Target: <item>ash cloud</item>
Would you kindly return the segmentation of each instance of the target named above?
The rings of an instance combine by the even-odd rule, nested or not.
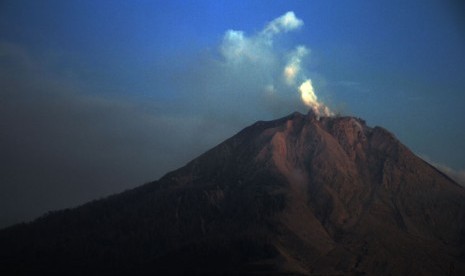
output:
[[[283,32],[287,32],[300,28],[304,23],[303,21],[295,16],[294,12],[290,11],[288,11],[283,15],[273,20],[267,25],[263,31],[263,34],[268,35],[272,35],[277,34]]]
[[[150,68],[141,69],[151,80],[140,78],[131,82],[141,81],[153,93],[151,97],[132,96],[131,91],[115,97],[108,79],[95,79],[91,82],[80,76],[78,70],[72,71],[75,78],[64,75],[60,67],[54,67],[40,59],[38,54],[17,44],[0,42],[0,113],[2,133],[0,142],[0,227],[37,217],[47,211],[74,206],[96,198],[125,190],[159,178],[170,170],[176,169],[246,126],[258,120],[274,119],[296,110],[304,112],[313,107],[304,101],[307,96],[311,103],[320,103],[305,68],[305,58],[311,51],[304,45],[295,45],[289,49],[276,46],[278,40],[285,40],[305,24],[292,12],[288,12],[266,24],[259,32],[250,35],[240,30],[227,30],[215,50],[178,57],[169,57]],[[94,87],[96,80],[100,82],[98,88]]]
[[[317,114],[323,116],[332,116],[333,114],[328,107],[319,100],[312,82],[304,69],[305,57],[311,52],[305,45],[298,45],[291,49],[284,49],[276,47],[274,42],[282,38],[285,33],[296,31],[305,23],[292,12],[288,12],[283,15],[271,21],[260,31],[255,34],[249,35],[240,30],[228,30],[224,35],[220,50],[224,61],[219,61],[222,66],[217,71],[225,70],[224,79],[232,78],[239,84],[245,84],[242,89],[259,96],[268,98],[268,102],[274,102],[278,104],[294,102],[295,108],[290,110],[301,109],[297,101],[296,96],[300,95],[300,100],[306,107],[311,109]],[[250,108],[256,110],[267,108],[256,99]],[[225,91],[224,95],[238,93],[234,91]],[[244,83],[252,77],[252,83]],[[237,73],[231,75],[231,71]]]

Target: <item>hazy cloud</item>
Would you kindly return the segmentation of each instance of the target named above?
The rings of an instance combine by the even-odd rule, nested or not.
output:
[[[301,67],[302,59],[308,54],[309,50],[304,46],[298,46],[295,50],[290,53],[289,56],[287,64],[286,64],[284,69],[283,74],[287,83],[290,85],[294,85],[296,80],[295,80],[297,76],[300,72],[301,71]]]
[[[292,11],[288,11],[290,12],[287,12],[283,15],[273,20],[267,25],[263,31],[263,34],[268,35],[272,35],[277,34],[283,32],[288,32],[299,28],[305,23],[300,19],[298,19]]]
[[[446,165],[432,161],[430,158],[424,155],[420,155],[420,157],[439,170],[447,175],[454,180],[459,184],[464,187],[465,187],[465,170],[456,170]]]
[[[107,97],[95,94],[89,95],[73,82],[41,65],[22,48],[15,44],[0,43],[0,124],[2,131],[0,141],[0,227],[37,216],[49,210],[73,206],[103,196],[124,190],[157,179],[164,174],[181,166],[191,159],[234,133],[234,129],[213,117],[171,111],[172,107],[167,103],[141,101],[130,97]]]
[[[0,42],[0,122],[3,132],[0,138],[0,226],[32,218],[50,210],[73,206],[95,198],[124,190],[157,179],[165,173],[178,167],[255,121],[273,119],[297,111],[306,112],[308,102],[319,103],[311,81],[306,75],[304,58],[310,52],[306,46],[300,45],[288,49],[275,46],[273,42],[279,39],[287,39],[283,34],[297,29],[304,24],[292,11],[267,23],[263,30],[251,35],[239,30],[226,30],[217,51],[190,55],[181,60],[177,57],[167,57],[165,62],[154,64],[155,69],[143,71],[151,79],[143,85],[150,88],[154,97],[136,97],[128,93],[116,97],[111,90],[114,85],[110,80],[96,78],[89,84],[76,70],[70,75],[64,75],[59,66],[47,66],[54,61],[45,62],[19,45]],[[99,83],[99,91],[86,91],[92,86]],[[66,64],[70,69],[74,64]]]
[[[247,35],[241,30],[226,30],[220,49],[224,59],[224,65],[222,69],[226,71],[225,78],[234,77],[234,81],[241,82],[253,78],[253,83],[248,84],[244,89],[250,93],[268,98],[267,102],[287,102],[296,100],[295,95],[299,92],[302,103],[319,115],[326,116],[332,116],[332,111],[318,99],[311,79],[307,77],[303,67],[304,59],[310,52],[306,46],[300,44],[291,50],[274,48],[274,40],[280,39],[279,34],[295,30],[303,26],[303,21],[295,16],[294,12],[288,12],[268,23],[263,30],[253,35]],[[249,103],[255,104],[251,108],[255,110],[266,108],[260,101],[251,101],[249,96]],[[237,93],[236,91],[229,91],[224,94]],[[238,71],[237,75],[230,74]]]
[[[441,171],[446,174],[453,179],[459,184],[464,187],[465,187],[465,170],[455,170],[447,166],[442,164],[432,163],[433,167],[434,166]]]

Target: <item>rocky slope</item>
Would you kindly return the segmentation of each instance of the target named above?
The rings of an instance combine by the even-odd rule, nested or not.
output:
[[[384,128],[368,127],[363,120],[351,117],[318,118],[312,113],[305,115],[295,113],[277,120],[255,123],[181,168],[166,175],[159,180],[129,191],[73,209],[54,212],[31,223],[14,226],[0,231],[0,270],[24,274],[43,272],[54,274],[145,274],[154,273],[249,274],[357,275],[465,275],[465,190],[448,177],[416,156]]]

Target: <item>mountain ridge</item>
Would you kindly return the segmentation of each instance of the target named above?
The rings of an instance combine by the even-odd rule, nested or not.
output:
[[[28,224],[15,226],[0,231],[0,264],[19,273],[43,271],[69,274],[71,265],[78,273],[125,274],[129,272],[139,274],[156,272],[171,273],[214,273],[317,274],[403,274],[432,275],[465,272],[465,191],[456,182],[415,155],[388,131],[380,127],[368,127],[363,119],[351,117],[317,117],[312,111],[305,115],[296,112],[277,120],[256,122],[178,169],[168,173],[158,180],[128,191],[69,210],[59,211]]]

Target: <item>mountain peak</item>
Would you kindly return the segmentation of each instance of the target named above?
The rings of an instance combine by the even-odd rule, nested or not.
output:
[[[451,268],[459,275],[465,273],[465,238],[465,191],[450,179],[416,156],[388,131],[380,127],[370,127],[359,117],[318,117],[311,111],[304,115],[297,112],[276,120],[256,122],[179,169],[169,173],[160,179],[129,191],[70,210],[56,212],[30,224],[17,226],[0,231],[0,259],[4,268],[26,273],[31,271],[40,272],[64,273],[73,264],[79,263],[77,273],[135,274],[160,273],[202,273],[327,274],[356,274],[383,275],[402,274],[435,275],[451,273]]]

